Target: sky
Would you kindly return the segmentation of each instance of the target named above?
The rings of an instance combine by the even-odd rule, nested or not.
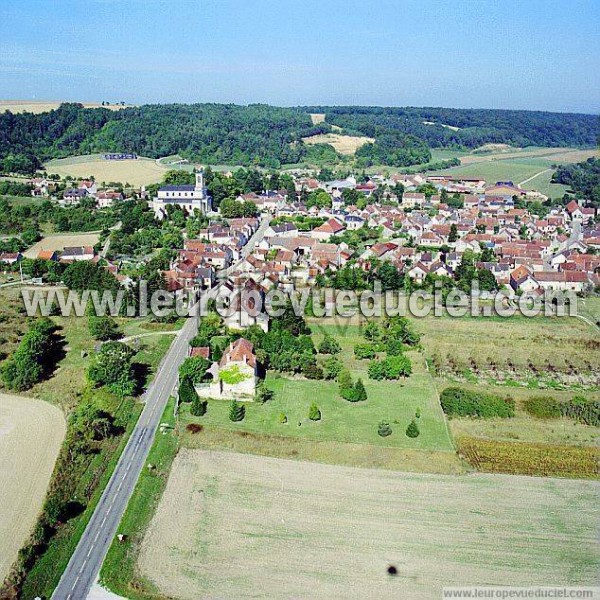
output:
[[[0,99],[143,103],[198,102],[267,103],[277,105],[357,105],[503,108],[600,113],[600,0],[370,0],[0,0]]]

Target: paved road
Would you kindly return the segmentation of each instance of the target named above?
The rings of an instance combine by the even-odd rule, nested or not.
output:
[[[177,381],[178,368],[187,354],[189,342],[197,332],[197,318],[190,317],[186,322],[165,356],[152,383],[147,390],[145,407],[132,433],[109,482],[67,567],[52,597],[57,600],[84,600],[96,578],[109,547],[115,535],[122,516],[135,487],[140,473],[144,465],[156,431],[170,395]]]
[[[154,379],[145,396],[145,406],[112,475],[52,597],[56,600],[84,600],[97,577],[105,556],[114,537],[117,533],[120,521],[136,485],[140,473],[144,466],[162,415],[178,378],[178,368],[187,355],[190,340],[196,335],[198,328],[198,319],[194,316],[190,316],[178,334],[161,363]],[[247,256],[262,238],[269,223],[267,216],[242,252],[243,257]],[[197,311],[192,308],[190,314],[195,315]],[[211,295],[217,295],[215,287]],[[229,268],[235,268],[237,264]]]

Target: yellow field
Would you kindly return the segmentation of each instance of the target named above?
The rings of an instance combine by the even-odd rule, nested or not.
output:
[[[62,102],[36,101],[6,100],[0,100],[0,112],[9,111],[14,114],[28,112],[36,114],[50,111],[58,108]],[[120,110],[133,105],[118,106],[120,105],[111,105],[103,107],[112,110]],[[98,108],[102,107],[100,103],[82,103],[85,108]]]
[[[136,187],[159,182],[169,168],[159,164],[153,159],[143,158],[128,160],[105,160],[99,155],[87,155],[51,160],[44,166],[49,174],[56,173],[62,177],[69,176],[76,178],[94,177],[99,184],[113,182],[128,183]]]
[[[18,551],[26,541],[41,509],[48,484],[65,432],[65,420],[59,409],[45,402],[34,399],[0,394],[0,488],[0,582],[6,577],[11,565],[17,557]]]
[[[355,153],[357,149],[367,143],[373,143],[375,139],[363,136],[349,136],[331,133],[302,138],[304,143],[311,145],[318,144],[329,144],[333,146],[338,153],[346,155],[351,155]]]
[[[325,120],[326,115],[323,113],[311,113],[310,116],[313,124],[315,125],[324,122]]]
[[[99,242],[99,235],[96,233],[72,234],[67,233],[65,234],[59,234],[46,237],[39,241],[23,253],[26,258],[36,258],[41,250],[61,251],[66,247],[93,246]]]
[[[460,155],[461,165],[467,165],[475,163],[498,160],[505,160],[519,158],[546,158],[557,163],[572,163],[584,161],[588,158],[598,156],[598,151],[593,149],[584,150],[569,148],[547,148],[521,149],[511,148],[507,146],[505,150],[500,150],[495,147],[493,152],[483,153],[481,148],[475,151],[472,155]],[[490,145],[485,147],[504,146],[506,145]]]

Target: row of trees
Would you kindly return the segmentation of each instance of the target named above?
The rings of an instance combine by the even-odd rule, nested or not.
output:
[[[56,332],[56,325],[48,318],[42,318],[35,321],[23,337],[17,349],[2,365],[1,372],[2,378],[7,388],[17,391],[27,390],[40,381],[49,373],[60,358],[60,339]]]

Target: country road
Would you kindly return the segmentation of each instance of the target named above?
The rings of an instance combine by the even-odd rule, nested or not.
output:
[[[119,524],[132,494],[151,447],[162,415],[177,382],[179,366],[187,355],[190,340],[196,335],[198,327],[196,312],[192,306],[190,315],[161,362],[155,377],[145,395],[145,405],[113,473],[79,542],[52,596],[56,600],[84,600],[97,577],[107,552],[118,529]],[[243,249],[241,262],[262,238],[270,220],[266,216],[258,229]],[[228,274],[238,263],[226,270]]]
[[[115,535],[125,509],[134,489],[153,441],[159,422],[177,380],[179,366],[187,355],[189,342],[197,332],[197,318],[191,316],[180,331],[160,365],[157,373],[145,396],[145,406],[112,475],[52,597],[58,600],[84,600],[96,578],[109,547]]]

